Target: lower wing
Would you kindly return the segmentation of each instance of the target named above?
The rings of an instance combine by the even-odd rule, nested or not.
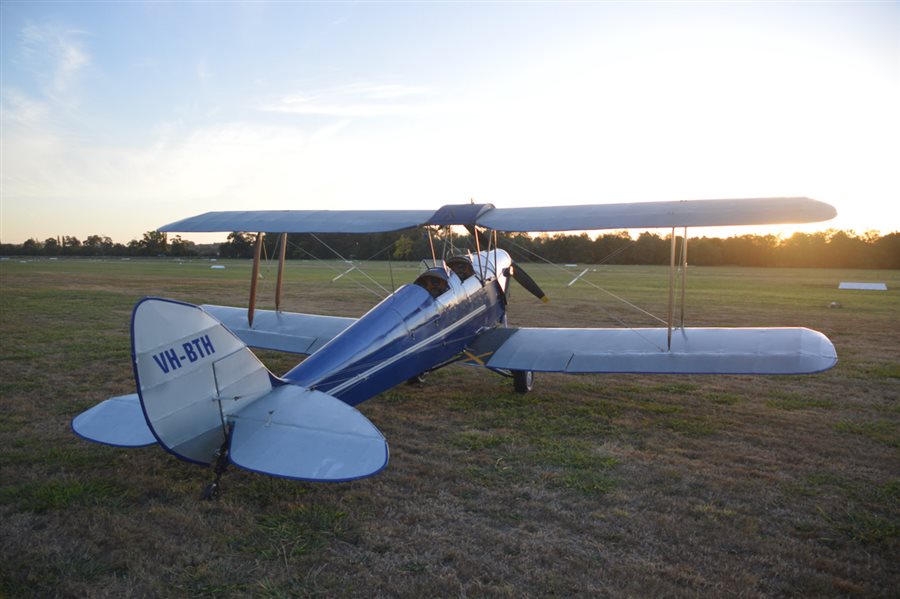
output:
[[[821,333],[805,328],[686,328],[673,330],[670,350],[667,343],[668,328],[596,329],[509,328],[493,330],[481,336],[467,351],[471,360],[489,368],[512,370],[576,373],[736,374],[805,374],[827,370],[837,363],[836,351],[829,339]]]
[[[223,324],[246,344],[251,347],[306,355],[310,355],[354,322],[355,318],[340,317],[264,310],[256,310],[252,327],[248,325],[247,310],[241,308],[212,305],[201,305],[201,309],[214,317]]]

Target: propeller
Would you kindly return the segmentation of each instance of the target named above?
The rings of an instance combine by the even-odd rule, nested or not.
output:
[[[513,263],[510,268],[510,273],[515,280],[528,291],[543,302],[548,304],[549,300],[548,297],[530,275],[528,275],[524,269],[516,263]]]
[[[545,303],[549,303],[549,298],[531,276],[528,275],[517,263],[513,262],[510,267],[507,275],[511,275],[518,283],[540,300]],[[467,224],[465,227],[469,233],[474,239],[478,234],[474,226]],[[508,286],[504,291],[504,295],[508,295]]]

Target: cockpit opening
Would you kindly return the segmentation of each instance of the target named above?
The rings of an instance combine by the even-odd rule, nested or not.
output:
[[[430,269],[423,273],[415,280],[415,284],[427,290],[435,299],[449,290],[449,283],[447,279],[447,275],[443,269]]]
[[[471,261],[466,256],[455,256],[446,260],[447,266],[459,277],[460,281],[464,281],[475,274]]]

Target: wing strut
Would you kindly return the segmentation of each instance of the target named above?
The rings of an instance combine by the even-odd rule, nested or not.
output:
[[[256,301],[256,294],[260,263],[263,236],[264,232],[258,232],[255,244],[254,259],[252,270],[248,308],[248,324],[252,327]]]
[[[684,227],[683,239],[681,249],[681,259],[682,279],[681,284],[680,327],[684,329],[686,283],[687,267],[687,246],[688,240],[687,231],[687,227]]]
[[[667,328],[667,349],[671,351],[671,342],[673,322],[674,312],[674,288],[675,278],[674,276],[675,264],[676,242],[675,227],[672,227],[671,235],[670,256],[669,288],[668,295]]]
[[[280,309],[283,280],[283,274],[285,263],[287,239],[287,233],[282,233],[280,237],[280,242],[279,263],[276,287],[275,306],[276,312],[281,310]]]
[[[671,338],[674,321],[675,285],[675,259],[677,238],[675,234],[675,228],[673,226],[671,236],[669,287],[667,329],[667,348],[671,351]],[[680,328],[684,329],[685,313],[685,306],[687,263],[687,226],[684,230],[679,261],[679,267],[681,271],[680,308]],[[574,283],[579,277],[572,281]]]

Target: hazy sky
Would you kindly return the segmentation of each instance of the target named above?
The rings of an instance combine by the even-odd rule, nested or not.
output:
[[[210,209],[429,208],[473,199],[502,207],[705,198],[806,195],[836,205],[840,218],[820,227],[900,231],[900,3],[216,3],[3,2],[0,6],[0,203],[0,241],[11,243],[50,236],[103,234],[123,243],[163,224]]]

